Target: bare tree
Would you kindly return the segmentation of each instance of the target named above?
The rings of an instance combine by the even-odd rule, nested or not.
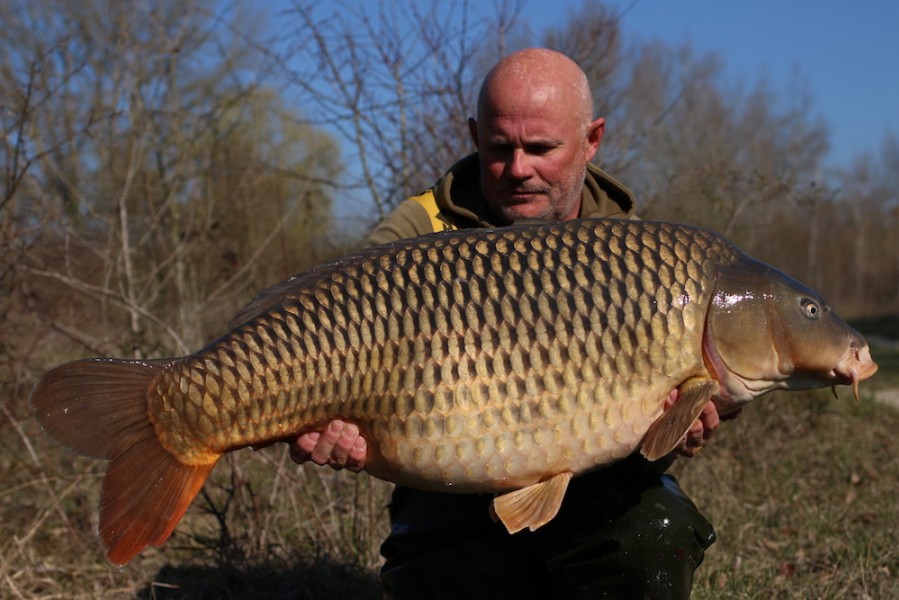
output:
[[[855,232],[854,243],[845,254],[850,259],[842,265],[842,279],[851,281],[851,299],[859,311],[877,315],[895,313],[899,308],[899,225],[899,193],[897,171],[899,167],[899,140],[893,135],[887,134],[879,153],[870,153],[860,156],[848,167],[837,174],[844,200],[840,217],[832,225],[835,230],[845,230],[849,224]]]
[[[347,170],[341,180],[341,203],[357,202],[362,231],[373,224],[403,198],[430,185],[454,161],[472,150],[465,121],[472,115],[477,88],[487,68],[508,50],[505,39],[517,20],[518,4],[510,1],[495,4],[493,13],[484,12],[483,4],[466,1],[458,3],[378,2],[363,5],[347,2],[325,4],[295,1],[282,17],[282,33],[277,37],[252,41],[270,56],[275,77],[287,82],[284,92],[295,103],[305,106],[309,124],[330,129],[342,142]],[[355,212],[344,210],[347,220]]]
[[[223,329],[231,312],[252,293],[316,260],[312,240],[324,240],[330,225],[330,198],[321,182],[336,178],[337,152],[330,138],[302,124],[297,111],[286,109],[278,96],[244,74],[259,67],[250,49],[229,43],[221,21],[229,15],[214,12],[202,2],[167,2],[130,6],[49,1],[18,4],[5,21],[15,32],[42,31],[38,37],[17,33],[0,41],[2,87],[14,91],[4,115],[4,191],[0,229],[4,247],[16,248],[17,258],[3,264],[4,285],[15,290],[5,304],[5,327],[24,327],[27,321],[58,333],[65,356],[79,353],[78,345],[91,354],[132,355],[186,353]],[[32,336],[27,336],[12,354],[20,357]]]

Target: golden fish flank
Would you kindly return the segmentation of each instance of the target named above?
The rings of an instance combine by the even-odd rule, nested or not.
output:
[[[368,442],[367,470],[375,476],[422,489],[508,493],[496,499],[495,510],[510,531],[541,526],[555,515],[571,476],[618,460],[639,448],[651,460],[669,452],[711,398],[723,414],[772,389],[856,385],[877,370],[860,335],[838,319],[816,293],[745,255],[723,239],[703,230],[665,223],[593,220],[445,233],[373,248],[313,269],[263,292],[236,318],[231,332],[190,357],[155,361],[76,361],[49,372],[31,394],[34,414],[50,436],[77,451],[112,461],[103,483],[100,534],[112,563],[125,563],[148,544],[161,544],[169,535],[220,456],[233,449],[287,440],[338,417],[358,423]],[[663,415],[663,402],[673,388],[679,389],[679,402]]]

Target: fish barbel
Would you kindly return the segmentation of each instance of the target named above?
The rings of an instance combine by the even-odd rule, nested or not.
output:
[[[67,363],[45,374],[31,394],[33,415],[51,438],[79,453],[110,460],[101,491],[99,533],[111,563],[125,564],[147,545],[165,542],[222,454],[241,448],[292,440],[337,418],[357,423],[368,444],[366,470],[376,477],[427,490],[503,493],[493,501],[496,513],[510,531],[541,526],[555,516],[571,477],[624,458],[638,448],[650,461],[669,454],[711,398],[722,415],[773,389],[803,389],[850,384],[858,397],[858,383],[877,371],[864,338],[838,318],[817,293],[746,254],[710,231],[668,223],[598,219],[446,232],[374,247],[312,269],[262,293],[235,318],[231,331],[195,354],[177,359],[141,360],[90,359]],[[665,400],[676,387],[679,400],[666,412]]]

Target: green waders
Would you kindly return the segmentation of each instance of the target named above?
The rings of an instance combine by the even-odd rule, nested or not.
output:
[[[670,475],[646,472],[644,460],[634,456],[610,468],[573,479],[559,514],[552,522],[534,532],[524,531],[511,536],[488,516],[491,496],[430,493],[404,488],[396,489],[391,507],[392,531],[380,550],[386,559],[381,575],[386,597],[404,599],[452,598],[457,599],[544,598],[689,599],[694,571],[703,559],[704,552],[715,540],[714,530]]]

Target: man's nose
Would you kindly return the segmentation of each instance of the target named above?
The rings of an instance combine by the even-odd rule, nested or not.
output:
[[[512,151],[507,163],[507,175],[512,178],[519,179],[529,179],[532,175],[532,168],[530,163],[530,159],[524,149],[517,148]]]

